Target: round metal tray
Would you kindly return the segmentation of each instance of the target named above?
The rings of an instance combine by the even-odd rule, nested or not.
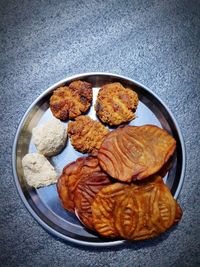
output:
[[[168,131],[177,141],[177,147],[172,162],[172,166],[170,170],[165,176],[164,180],[174,197],[177,198],[183,182],[185,165],[185,151],[183,139],[177,123],[173,115],[160,98],[144,86],[133,80],[125,77],[107,73],[86,73],[67,78],[55,84],[49,88],[34,101],[25,114],[20,123],[14,140],[12,156],[13,173],[16,185],[20,195],[26,207],[37,221],[47,230],[51,233],[65,240],[84,245],[88,245],[98,247],[111,246],[121,244],[127,241],[121,240],[116,240],[106,239],[99,236],[83,227],[75,215],[65,211],[62,207],[60,203],[55,185],[40,188],[36,190],[28,186],[24,178],[22,166],[22,159],[25,154],[36,152],[36,149],[32,141],[31,135],[33,127],[42,124],[53,116],[49,108],[49,99],[53,90],[60,86],[68,84],[74,80],[78,79],[92,83],[93,87],[93,104],[87,114],[92,118],[97,119],[94,109],[94,105],[97,95],[99,87],[107,83],[116,82],[120,82],[126,87],[134,89],[139,96],[139,105],[136,112],[137,118],[128,124],[133,125],[153,124],[161,127]],[[58,155],[51,158],[50,160],[60,175],[65,165],[84,155],[75,151],[68,140],[66,148]]]

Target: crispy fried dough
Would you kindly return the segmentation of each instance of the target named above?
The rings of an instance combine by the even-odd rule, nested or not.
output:
[[[53,94],[50,99],[50,108],[52,112],[55,117],[62,120],[66,120],[69,118],[75,118],[88,110],[91,104],[92,100],[92,85],[89,83],[81,81],[74,81],[68,86],[66,86],[60,87],[55,90],[54,90]]]
[[[82,116],[84,115],[77,117],[75,121],[73,122],[69,122],[68,127],[68,135],[72,144],[75,149],[83,153],[90,153],[94,155],[96,155],[99,148],[104,138],[109,132],[109,131],[104,125],[97,121],[92,120],[89,116]]]
[[[95,157],[89,156],[91,157],[82,157],[64,167],[63,171],[57,182],[57,189],[59,197],[64,208],[69,211],[74,212],[74,193],[77,185],[80,179],[86,175],[93,172],[100,171],[101,169],[98,162],[98,159]]]
[[[94,226],[98,233],[107,237],[120,237],[131,240],[141,240],[153,238],[159,235],[167,230],[181,219],[182,213],[181,209],[177,202],[174,199],[166,185],[163,183],[162,178],[158,176],[154,176],[150,181],[138,184],[134,184],[128,185],[129,184],[116,183],[105,187],[101,190],[97,194],[92,204],[92,213]]]
[[[75,212],[78,217],[83,224],[88,228],[92,230],[94,230],[93,222],[92,217],[91,205],[93,201],[96,194],[104,187],[111,184],[111,180],[107,174],[101,171],[97,172],[95,172],[91,173],[84,177],[80,179],[77,186],[76,187],[74,195]]]
[[[111,238],[120,236],[115,226],[115,223],[113,213],[116,201],[116,198],[122,195],[126,195],[127,186],[129,186],[121,183],[116,183],[112,185],[110,185],[105,187],[97,193],[91,206],[92,212],[93,223],[94,227],[99,234],[106,237],[111,237]]]
[[[100,190],[95,197],[91,207],[92,211],[92,213],[93,223],[94,227],[99,234],[105,237],[120,237],[120,233],[119,232],[115,226],[116,222],[115,223],[116,218],[114,218],[114,210],[118,209],[121,202],[117,200],[121,198],[126,198],[127,194],[128,194],[130,189],[130,185],[121,183],[114,183],[113,185],[107,186]]]
[[[129,182],[132,180],[138,180],[143,179],[155,173],[160,170],[174,152],[176,145],[175,139],[164,130],[156,126],[152,125],[146,125],[142,126],[127,126],[121,127],[109,133],[104,140],[98,152],[98,157],[101,167],[111,176],[119,180]]]
[[[135,118],[135,111],[137,107],[138,103],[138,96],[136,92],[135,92],[131,89],[123,87],[120,83],[110,83],[112,84],[107,84],[102,87],[99,91],[96,102],[95,107],[96,112],[101,121],[110,125],[118,125],[125,122],[129,121]]]

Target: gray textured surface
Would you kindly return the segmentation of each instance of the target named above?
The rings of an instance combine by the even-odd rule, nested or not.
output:
[[[200,157],[199,153],[200,77],[200,1],[179,0],[163,1],[158,0],[150,1],[146,0],[130,1],[74,1],[11,1],[1,0],[0,31],[1,36],[0,65],[1,88],[0,95],[0,134],[0,172],[1,176],[0,211],[0,266],[195,266],[200,265],[199,252],[200,248],[199,193],[199,171]],[[141,242],[113,248],[99,249],[78,247],[69,243],[65,243],[53,237],[40,227],[25,208],[16,190],[13,180],[11,165],[11,152],[13,139],[20,120],[28,107],[36,97],[52,84],[67,76],[90,71],[102,71],[125,75],[146,85],[164,100],[176,117],[185,139],[187,155],[187,165],[184,185],[178,200],[184,211],[183,219],[176,229],[152,242]]]

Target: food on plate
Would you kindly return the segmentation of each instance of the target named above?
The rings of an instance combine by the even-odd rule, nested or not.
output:
[[[167,173],[168,173],[173,166],[173,154],[169,159],[162,167],[157,173],[156,171],[156,174],[164,178]]]
[[[27,154],[22,161],[25,184],[37,188],[55,183],[58,194],[62,207],[67,211],[73,213],[88,230],[92,230],[96,237],[102,236],[102,241],[106,238],[114,238],[126,240],[144,240],[156,237],[163,233],[179,222],[182,216],[182,210],[163,181],[162,177],[166,175],[169,170],[176,167],[176,158],[174,152],[176,148],[176,141],[168,132],[154,125],[133,126],[123,125],[136,118],[136,112],[139,102],[138,94],[132,88],[128,88],[129,83],[125,81],[124,86],[118,82],[104,84],[99,90],[94,108],[99,121],[94,120],[86,114],[93,102],[93,86],[99,86],[102,81],[96,81],[92,84],[79,80],[68,83],[63,84],[52,92],[49,101],[52,119],[33,128],[31,143],[34,143],[38,153]],[[59,178],[54,168],[45,157],[55,156],[65,147],[68,135],[74,149],[82,153],[89,153],[86,157],[81,157],[70,163],[63,168],[62,173]],[[71,147],[57,157],[52,159],[60,166],[60,160],[74,158],[75,151],[70,151]],[[141,108],[141,121],[145,115]],[[75,235],[80,233],[80,225],[78,231],[74,231]],[[73,121],[62,122],[69,119]],[[139,124],[137,119],[134,124]],[[118,128],[111,126],[119,126]]]
[[[117,83],[113,83],[107,84],[101,87],[98,93],[97,100],[95,105],[95,109],[97,114],[101,121],[110,125],[118,125],[122,123],[127,122],[135,118],[135,113],[138,103],[138,96],[136,92],[135,92],[131,89],[123,87],[122,84],[115,82]]]
[[[57,191],[63,207],[67,210],[71,212],[74,212],[74,193],[77,185],[80,179],[85,176],[93,172],[100,171],[101,169],[99,165],[98,160],[96,157],[88,156],[90,157],[83,157],[79,158],[75,161],[65,166],[61,175],[58,179],[57,186]]]
[[[164,130],[156,126],[152,125],[146,125],[142,126],[129,126],[119,127],[118,129],[114,130],[107,135],[103,141],[101,146],[98,152],[98,156],[99,162],[104,171],[108,173],[112,177],[125,182],[130,182],[133,180],[140,180],[146,178],[160,170],[162,167],[168,160],[174,152],[176,145],[175,139]]]
[[[101,171],[97,171],[99,172],[93,172],[80,179],[76,187],[74,195],[75,212],[80,221],[88,228],[92,230],[94,230],[93,224],[92,215],[91,205],[93,201],[96,194],[104,187],[111,184],[111,180],[108,175]]]
[[[129,240],[143,240],[153,238],[159,235],[167,230],[181,219],[182,211],[180,207],[163,181],[161,177],[155,176],[148,181],[138,184],[130,184],[116,183],[105,187],[97,193],[91,207],[92,207],[93,224],[98,233],[106,237],[120,237]]]
[[[75,149],[83,153],[90,153],[94,155],[98,153],[97,152],[104,138],[109,132],[109,131],[104,125],[97,121],[93,120],[88,116],[80,115],[82,116],[77,117],[75,121],[71,122],[69,122],[68,127],[68,135],[70,138],[72,144]]]
[[[64,120],[75,118],[80,115],[86,112],[89,108],[92,102],[92,85],[89,83],[83,81],[77,80],[79,81],[74,81],[67,86],[63,86],[58,88],[54,90],[53,94],[50,99],[50,108],[54,116],[59,119]]]
[[[56,183],[57,179],[57,175],[55,170],[54,168],[46,158],[42,155],[38,153],[31,153],[25,155],[22,160],[22,164],[25,178],[29,186],[36,188],[47,186],[51,184]]]
[[[40,126],[40,125],[34,128],[33,128],[32,132],[33,142],[34,143],[36,147],[38,152],[48,157],[58,154],[64,147],[66,145],[67,137],[67,133],[65,125],[59,120],[55,118],[48,120],[47,122]]]
[[[93,225],[97,232],[101,235],[105,237],[109,237],[113,238],[119,236],[119,234],[115,226],[115,224],[113,214],[116,198],[123,194],[126,195],[126,187],[130,187],[129,186],[122,183],[114,183],[113,185],[107,186],[105,187],[97,193],[91,206],[92,211],[92,215]]]

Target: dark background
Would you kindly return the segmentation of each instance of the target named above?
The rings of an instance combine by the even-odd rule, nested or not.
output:
[[[164,1],[160,0],[116,1],[21,1],[1,0],[0,26],[1,44],[0,53],[0,134],[0,179],[0,266],[181,266],[196,266],[200,265],[199,253],[200,249],[200,220],[199,185],[200,175],[199,171],[200,159],[199,123],[200,113],[200,1],[178,0]],[[12,145],[16,130],[23,115],[29,106],[43,91],[56,82],[71,75],[91,71],[109,72],[124,75],[142,83],[158,94],[161,99],[167,104],[175,116],[182,131],[185,140],[187,161],[185,179],[178,201],[183,209],[184,214],[180,224],[169,235],[165,235],[152,242],[140,242],[112,248],[100,249],[78,247],[67,242],[65,243],[48,234],[33,218],[26,209],[17,192],[12,175],[11,158]]]

